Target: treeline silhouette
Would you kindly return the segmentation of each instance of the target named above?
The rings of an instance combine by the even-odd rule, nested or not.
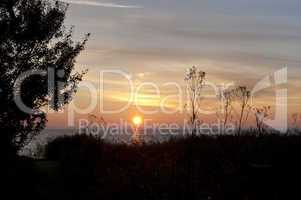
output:
[[[92,136],[84,135],[67,136],[58,138],[48,144],[46,148],[45,160],[29,161],[34,169],[30,180],[34,180],[33,186],[37,185],[38,191],[32,191],[42,199],[49,199],[57,197],[62,197],[69,199],[122,199],[126,198],[133,199],[219,199],[297,199],[301,196],[299,190],[300,171],[301,163],[299,158],[301,151],[301,136],[264,135],[256,136],[253,132],[249,131],[240,136],[190,136],[180,139],[172,139],[168,142],[139,145],[115,144],[109,144]]]

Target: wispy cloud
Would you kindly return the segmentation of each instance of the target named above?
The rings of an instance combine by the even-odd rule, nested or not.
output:
[[[140,6],[134,5],[127,5],[112,3],[104,3],[93,1],[77,0],[62,0],[62,1],[70,4],[74,4],[90,6],[106,7],[111,8],[140,8]]]

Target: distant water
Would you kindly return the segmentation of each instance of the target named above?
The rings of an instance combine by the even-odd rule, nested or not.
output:
[[[91,133],[91,134],[104,139],[106,141],[112,143],[124,143],[128,144],[135,143],[158,143],[166,141],[174,137],[180,137],[184,131],[180,130],[173,130],[172,132],[168,130],[157,132],[159,131],[147,130],[133,130],[129,129],[127,130],[120,130],[106,134],[104,133]],[[34,157],[40,157],[36,154],[43,154],[43,147],[49,142],[59,137],[66,136],[70,136],[78,134],[86,134],[86,132],[75,129],[46,129],[43,131],[30,142],[30,144],[26,146],[19,154]]]

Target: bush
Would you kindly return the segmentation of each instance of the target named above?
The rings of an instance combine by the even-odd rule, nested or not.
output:
[[[78,193],[77,197],[88,195],[92,198],[105,198],[114,199],[118,198],[145,199],[262,199],[289,199],[290,196],[296,198],[298,188],[293,182],[300,179],[300,168],[299,153],[301,153],[301,136],[281,136],[277,135],[259,136],[252,136],[253,132],[242,136],[220,136],[216,137],[204,136],[195,136],[182,139],[173,139],[167,142],[142,145],[108,144],[91,136],[73,136],[59,138],[48,144],[46,149],[47,159],[58,160],[61,164],[64,174],[67,188]]]

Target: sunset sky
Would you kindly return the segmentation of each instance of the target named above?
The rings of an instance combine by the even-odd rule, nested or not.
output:
[[[301,70],[301,0],[295,0],[179,0],[124,0],[120,1],[102,0],[65,0],[71,4],[67,13],[66,24],[67,28],[74,24],[75,39],[80,40],[86,32],[91,34],[86,50],[78,57],[76,70],[89,69],[89,73],[84,78],[97,88],[99,97],[89,96],[85,89],[80,89],[73,102],[80,107],[84,107],[90,102],[91,98],[96,98],[107,109],[120,108],[127,104],[129,95],[129,88],[126,79],[117,75],[106,75],[104,80],[104,91],[99,87],[99,70],[121,70],[130,75],[136,90],[142,83],[151,81],[160,87],[160,98],[152,87],[148,86],[142,88],[127,110],[120,113],[103,115],[107,121],[117,121],[121,118],[127,120],[140,112],[135,108],[135,103],[149,111],[160,106],[160,102],[169,95],[177,94],[178,88],[172,85],[164,85],[169,82],[176,82],[184,89],[184,78],[186,69],[194,65],[207,73],[207,80],[217,84],[227,84],[232,82],[238,85],[246,85],[251,89],[263,78],[286,66],[288,67],[288,84],[280,86],[288,89],[288,107],[289,115],[295,112],[301,112],[300,98]],[[168,111],[179,110],[171,115],[160,112],[143,116],[159,122],[179,122],[185,117],[181,112],[183,106],[175,99],[169,98],[164,105]],[[275,106],[274,88],[270,88],[257,94],[256,101],[263,104]],[[67,127],[67,113],[50,114],[48,127]],[[204,108],[210,110],[215,105],[215,100],[205,99]],[[212,114],[207,116],[203,116],[205,120],[211,120],[217,116]],[[102,115],[97,107],[92,113],[96,115]],[[85,115],[77,115],[77,118],[88,117]],[[101,97],[102,91],[104,95],[103,101]]]

